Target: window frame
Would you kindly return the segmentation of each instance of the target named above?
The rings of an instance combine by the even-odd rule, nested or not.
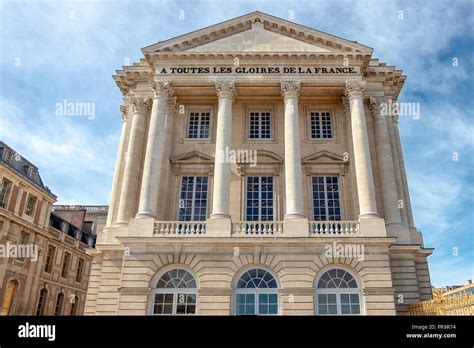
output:
[[[273,139],[273,115],[271,111],[253,110],[248,113],[248,125],[249,123],[247,138],[251,141],[262,141],[269,140]],[[264,134],[264,126],[267,126],[263,120],[264,117],[268,117],[269,127],[269,132],[268,136],[262,136],[268,134]],[[257,117],[256,129],[253,129],[252,128],[252,117]],[[255,130],[257,134],[256,136],[252,136],[252,131]]]
[[[63,308],[64,306],[64,302],[65,296],[63,292],[59,292],[56,297],[55,308],[54,314],[55,316],[59,316],[62,315]]]
[[[314,141],[323,140],[330,140],[334,138],[333,123],[333,116],[330,110],[317,110],[309,110],[307,116],[309,118],[308,122],[309,130],[309,139]],[[330,137],[324,137],[323,133],[324,126],[323,117],[329,116],[329,131],[331,135]],[[313,135],[313,116],[318,118],[315,123],[319,127],[320,133],[320,137],[314,136]],[[317,114],[319,115],[312,115]]]
[[[254,315],[255,316],[276,316],[281,314],[282,306],[281,307],[280,285],[278,279],[273,272],[261,267],[251,267],[246,269],[239,273],[238,277],[236,277],[235,282],[233,294],[233,299],[232,303],[233,307],[233,315],[238,316]],[[238,288],[239,283],[243,276],[254,270],[263,271],[269,274],[276,283],[276,287],[272,288],[256,288]],[[238,295],[248,295],[253,293],[254,297],[254,314],[238,314]],[[260,295],[276,295],[277,312],[273,314],[268,313],[260,314]]]
[[[47,305],[48,295],[49,297],[49,291],[45,288],[41,288],[39,294],[36,309],[36,316],[40,316],[44,315]]]
[[[243,109],[242,120],[244,123],[242,138],[244,143],[252,144],[259,143],[277,143],[278,131],[278,127],[276,106],[274,103],[270,103],[252,103],[244,104],[242,108]],[[270,115],[270,138],[251,138],[250,135],[250,116],[252,112],[259,112],[257,113],[268,112]]]
[[[342,180],[341,175],[337,174],[332,175],[330,174],[313,174],[309,176],[310,192],[311,211],[311,215],[312,221],[343,221],[344,215],[343,207],[342,186]],[[339,198],[338,197],[339,203],[339,220],[329,220],[329,209],[328,200],[327,181],[327,177],[337,178],[338,191],[337,191]],[[313,189],[313,179],[319,177],[323,178],[324,193],[325,209],[326,219],[322,220],[316,220],[315,211],[315,207],[314,203],[316,199],[315,196],[315,192]]]
[[[199,143],[206,144],[213,143],[215,140],[214,130],[215,116],[217,113],[217,105],[211,105],[208,103],[204,104],[200,104],[184,105],[184,113],[178,114],[182,120],[178,127],[179,127],[180,135],[178,142],[182,144],[188,143],[192,143],[194,144]],[[189,138],[188,134],[190,119],[190,114],[193,112],[199,112],[199,114],[208,112],[210,114],[209,123],[209,138]]]
[[[51,273],[53,268],[55,258],[56,254],[56,248],[55,246],[50,244],[51,245],[48,245],[46,260],[45,261],[44,272],[49,273]],[[50,250],[52,250],[51,254],[50,251]]]
[[[82,281],[84,269],[85,261],[83,258],[79,257],[77,263],[76,274],[75,278],[75,282],[79,283]]]
[[[8,209],[7,208],[10,197],[11,189],[13,185],[11,181],[6,179],[7,178],[2,178],[0,189],[0,198],[1,196],[0,204],[0,208]]]
[[[30,193],[29,193],[27,198],[24,210],[25,215],[26,215],[30,217],[34,217],[35,212],[38,200],[38,197]],[[33,203],[31,206],[30,202],[30,199],[33,199]]]
[[[148,314],[155,316],[191,316],[198,315],[198,306],[199,294],[198,287],[199,289],[197,278],[191,271],[185,268],[177,266],[175,267],[167,268],[159,273],[152,280],[153,287],[151,290],[149,298],[148,309]],[[185,272],[191,276],[195,284],[195,288],[182,288],[172,287],[166,288],[162,287],[158,287],[158,284],[164,275],[177,270],[181,270]],[[177,308],[179,304],[179,294],[190,295],[195,295],[194,313],[177,314]],[[172,307],[171,314],[167,313],[155,313],[156,301],[155,303],[156,296],[161,294],[162,295],[172,295]]]
[[[63,256],[63,260],[61,270],[61,278],[67,278],[68,274],[69,274],[69,270],[72,254],[68,252],[65,252]]]
[[[209,210],[210,186],[210,180],[209,176],[205,175],[179,175],[179,188],[178,203],[177,220],[185,222],[188,221],[206,221],[208,216]],[[183,178],[188,178],[193,177],[194,179],[192,195],[191,202],[192,202],[191,209],[191,220],[181,220],[181,210],[180,206],[183,192],[182,188],[183,184]],[[196,199],[196,178],[206,178],[207,182],[206,200],[205,215],[203,220],[195,220],[195,213],[196,205],[195,207]],[[204,192],[203,190],[199,192]],[[190,191],[185,191],[188,192]]]
[[[266,221],[270,222],[275,221],[275,217],[276,213],[275,208],[275,176],[267,175],[246,175],[244,181],[244,198],[245,196],[244,205],[244,221]],[[272,178],[272,203],[271,207],[267,206],[266,209],[272,209],[272,220],[262,220],[262,211],[263,207],[261,206],[262,198],[262,193],[261,185],[262,187],[261,178]],[[249,183],[248,182],[249,178],[259,178],[258,187],[258,200],[257,198],[258,206],[258,220],[249,220],[248,217],[247,211],[249,207],[248,192],[249,194],[248,187]],[[271,191],[265,191],[265,193],[269,193]]]
[[[304,118],[300,120],[302,126],[304,123],[306,129],[304,133],[304,143],[309,144],[341,144],[341,141],[344,137],[339,136],[339,127],[343,131],[348,128],[345,125],[345,116],[342,109],[342,104],[339,106],[340,100],[321,100],[321,101],[306,103],[303,106]],[[312,138],[311,125],[311,112],[328,112],[330,115],[331,128],[332,138]]]
[[[361,283],[352,271],[340,265],[335,265],[329,268],[324,268],[315,279],[314,288],[314,315],[321,316],[358,316],[365,315],[365,309],[364,300],[361,288]],[[322,276],[328,272],[335,269],[340,270],[347,272],[356,282],[357,288],[319,288],[318,284]],[[359,314],[342,314],[341,299],[341,295],[345,295],[358,294],[359,303],[358,301],[359,309]],[[318,295],[325,295],[323,294],[329,295],[333,294],[336,295],[336,314],[321,314],[319,311],[319,302]]]

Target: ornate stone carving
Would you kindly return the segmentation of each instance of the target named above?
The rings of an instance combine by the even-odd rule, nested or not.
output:
[[[155,81],[151,80],[153,81],[149,81],[149,85],[151,88],[153,92],[153,96],[154,98],[161,97],[167,98],[171,97],[174,93],[172,86],[169,82],[165,81]]]
[[[281,93],[283,97],[293,97],[297,98],[299,96],[300,88],[300,81],[296,80],[285,80],[281,81]]]
[[[358,96],[362,96],[366,85],[366,81],[357,81],[353,82],[349,81],[346,81],[345,95],[349,98],[358,97]]]
[[[120,107],[120,111],[122,115],[122,121],[125,122],[127,121],[128,111],[128,109],[126,105],[121,105]]]
[[[149,111],[152,103],[150,98],[144,97],[136,97],[128,96],[126,99],[128,104],[131,106],[131,109],[133,113],[145,113]]]
[[[346,97],[345,96],[341,97],[341,99],[343,108],[343,112],[345,116],[350,116],[350,108],[349,99]]]
[[[235,86],[235,82],[232,80],[222,80],[218,81],[215,81],[215,85],[217,94],[220,99],[222,97],[227,98],[232,98],[236,95]]]
[[[178,107],[177,97],[175,96],[171,96],[167,101],[167,107],[166,112],[170,114],[172,114],[176,112]]]

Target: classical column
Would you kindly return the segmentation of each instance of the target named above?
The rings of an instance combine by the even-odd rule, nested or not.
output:
[[[123,173],[121,190],[116,225],[127,225],[131,216],[133,207],[137,194],[137,190],[140,178],[140,170],[144,144],[146,123],[146,115],[149,110],[151,102],[149,98],[137,97],[127,97],[127,101],[132,110],[132,116],[129,141],[125,158],[124,173]]]
[[[376,148],[382,195],[382,200],[385,220],[386,224],[397,224],[401,225],[402,221],[400,211],[398,207],[398,194],[395,174],[394,163],[392,156],[389,135],[388,131],[387,116],[381,113],[381,103],[385,102],[384,98],[369,98],[369,104],[374,118],[375,138]]]
[[[284,99],[285,109],[284,120],[285,132],[285,184],[286,210],[285,219],[292,219],[305,218],[303,211],[302,184],[302,174],[300,150],[299,122],[298,105],[298,99],[300,87],[300,81],[281,81],[281,92]]]
[[[235,93],[235,85],[234,81],[228,80],[216,81],[215,84],[218,97],[218,110],[216,136],[215,159],[213,193],[213,201],[211,219],[226,218],[230,218],[229,211],[230,187],[230,164],[225,157],[226,149],[230,149],[231,145],[232,119],[232,104]]]
[[[159,187],[162,192],[168,192],[164,199],[159,199],[158,202],[157,220],[168,220],[168,213],[170,205],[167,199],[170,197],[169,186],[169,181],[171,170],[170,158],[173,139],[173,130],[174,120],[178,106],[177,97],[174,96],[168,99],[167,108],[165,119],[164,131],[165,137],[163,149],[163,154],[161,162],[162,163],[160,172]]]
[[[360,212],[359,219],[365,218],[378,217],[376,202],[372,168],[365,115],[363,99],[363,91],[365,87],[365,81],[361,81],[351,82],[347,81],[345,93],[349,100],[351,120],[354,155],[359,203]]]
[[[135,218],[151,218],[156,219],[156,214],[161,173],[162,161],[164,154],[163,150],[166,138],[169,134],[165,134],[165,121],[168,99],[172,96],[173,92],[171,85],[167,82],[159,82],[151,81],[150,86],[153,91],[153,100],[150,118],[147,142],[144,163],[141,186],[138,212]]]
[[[124,155],[123,152],[125,148],[125,144],[127,123],[127,108],[124,104],[120,106],[120,111],[122,114],[122,125],[117,156],[115,166],[112,188],[109,204],[107,219],[105,228],[112,226],[114,218],[114,213],[118,203],[120,193],[119,184],[119,175],[123,162]]]
[[[408,187],[406,171],[404,161],[403,151],[401,145],[400,137],[398,129],[398,123],[399,115],[397,114],[394,118],[393,126],[395,135],[394,139],[397,147],[398,156],[402,187],[405,199],[404,203],[404,207],[406,211],[407,217],[407,221],[408,225],[411,230],[416,230],[413,217],[410,198]]]

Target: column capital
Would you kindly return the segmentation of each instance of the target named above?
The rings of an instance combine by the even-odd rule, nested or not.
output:
[[[162,98],[167,98],[171,97],[174,93],[171,83],[167,81],[157,81],[151,80],[150,82],[149,80],[149,85],[153,92],[153,98],[164,97]]]
[[[128,109],[126,105],[120,105],[120,111],[122,115],[122,121],[125,122],[127,121],[128,113]]]
[[[349,99],[356,97],[362,97],[365,89],[366,83],[365,81],[346,81],[345,94]]]
[[[282,80],[281,83],[281,93],[284,98],[291,97],[298,98],[300,90],[300,81],[298,80]]]
[[[150,110],[151,106],[151,99],[147,97],[129,96],[127,96],[126,100],[127,102],[131,107],[133,113],[145,113]]]
[[[218,97],[221,98],[230,98],[232,99],[236,94],[235,86],[235,82],[232,80],[218,80],[216,81],[215,82],[216,92]]]

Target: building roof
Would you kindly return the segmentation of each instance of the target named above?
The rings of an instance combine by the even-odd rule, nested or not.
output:
[[[51,191],[48,186],[45,186],[39,173],[39,168],[29,161],[24,157],[18,153],[12,148],[2,141],[0,141],[0,162],[10,168],[14,172],[19,175],[27,181],[51,196],[56,197]]]

